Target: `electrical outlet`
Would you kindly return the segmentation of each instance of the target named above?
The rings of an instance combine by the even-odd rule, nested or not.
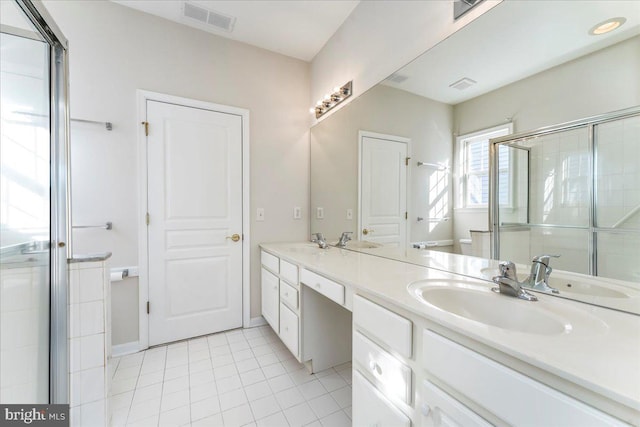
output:
[[[319,219],[324,219],[324,211],[323,207],[317,207],[316,212],[316,218]]]
[[[301,208],[299,207],[294,207],[293,210],[293,219],[299,220],[300,218],[301,220]]]
[[[264,221],[265,215],[265,213],[264,208],[257,208],[256,215],[256,221]]]
[[[352,220],[353,218],[353,209],[347,209],[346,212],[346,219],[348,220]]]

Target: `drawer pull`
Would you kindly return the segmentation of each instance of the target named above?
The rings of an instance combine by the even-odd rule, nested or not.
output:
[[[431,410],[430,406],[426,403],[423,403],[421,407],[421,412],[425,417],[428,416]]]
[[[286,297],[290,296],[289,295],[288,292],[285,292],[284,295]]]
[[[380,375],[382,374],[382,370],[380,366],[374,361],[371,361],[369,367],[370,365],[370,368],[374,374]]]

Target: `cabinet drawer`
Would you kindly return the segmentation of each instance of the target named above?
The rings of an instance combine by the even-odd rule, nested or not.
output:
[[[285,282],[281,280],[280,283],[280,299],[288,304],[292,308],[296,310],[298,309],[298,291],[294,288]]]
[[[306,285],[321,294],[341,305],[344,305],[345,299],[345,290],[343,286],[331,280],[305,269],[302,269],[300,275],[300,282]]]
[[[295,265],[281,259],[280,262],[280,273],[281,277],[291,284],[297,286],[298,284],[298,267]]]
[[[419,409],[421,413],[424,427],[451,426],[480,427],[491,427],[491,424],[465,406],[429,381],[424,381],[422,387],[422,400]]]
[[[408,404],[411,404],[411,369],[370,340],[363,335],[356,331],[353,336],[353,360],[356,362],[374,378],[380,388],[387,396],[397,398]]]
[[[299,329],[298,316],[283,304],[281,302],[280,307],[280,337],[283,342],[296,357],[298,357],[299,347]]]
[[[278,273],[279,271],[279,258],[271,254],[264,251],[262,251],[261,254],[261,261],[262,265],[266,267],[273,272]]]
[[[399,427],[410,427],[411,423],[410,419],[385,398],[370,382],[355,370],[353,373],[353,402],[352,406],[354,426]]]
[[[622,426],[626,424],[566,395],[471,350],[426,329],[423,333],[423,361],[425,368],[435,376],[492,413],[510,425],[527,426],[590,426],[597,425]]]
[[[353,319],[354,323],[364,329],[372,336],[377,338],[401,355],[410,358],[412,354],[412,322],[407,319],[357,295],[355,295],[353,305]]]

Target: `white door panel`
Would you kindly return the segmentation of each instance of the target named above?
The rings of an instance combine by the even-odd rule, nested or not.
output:
[[[242,235],[242,121],[241,116],[147,100],[147,120],[150,124],[147,141],[148,163],[148,207],[150,222],[148,227],[149,267],[149,345],[155,345],[242,326],[242,241],[235,242],[228,238],[234,234]]]
[[[390,139],[362,136],[361,140],[360,191],[360,198],[361,202],[359,240],[366,240],[394,247],[406,247],[407,242],[406,221],[407,206],[406,202],[407,166],[406,168],[407,143]]]

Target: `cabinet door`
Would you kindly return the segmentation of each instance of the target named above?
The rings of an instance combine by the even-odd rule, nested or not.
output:
[[[262,271],[262,314],[266,321],[269,323],[277,334],[279,331],[279,281],[278,277],[263,268]]]
[[[390,402],[366,379],[359,372],[353,371],[353,402],[352,406],[354,426],[399,427],[410,427],[411,423],[410,419]]]
[[[297,315],[283,304],[280,304],[280,337],[285,345],[287,346],[294,356],[298,357],[299,349],[299,324]]]

